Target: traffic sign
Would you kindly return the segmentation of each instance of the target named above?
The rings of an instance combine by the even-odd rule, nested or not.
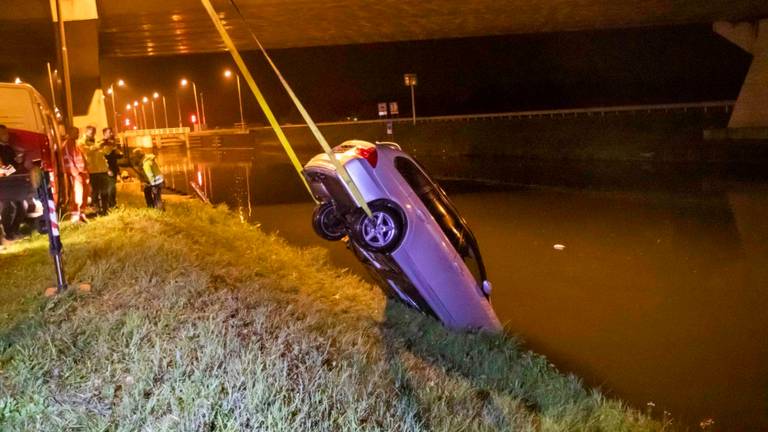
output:
[[[389,105],[389,113],[392,115],[399,115],[399,111],[398,104],[397,102],[390,102]]]

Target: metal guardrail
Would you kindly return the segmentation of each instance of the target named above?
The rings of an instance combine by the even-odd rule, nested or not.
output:
[[[736,103],[730,99],[728,101],[712,101],[688,103],[633,105],[549,110],[536,110],[483,114],[417,117],[416,122],[423,122],[461,121],[491,119],[534,118],[562,118],[582,116],[607,115],[614,114],[648,112],[661,112],[699,110],[706,112],[710,110],[721,110],[728,113]],[[380,119],[349,121],[327,122],[317,123],[321,126],[326,126],[350,124],[385,124],[389,122],[399,123],[404,122],[412,122],[412,118],[393,118],[389,119]],[[282,128],[300,128],[307,126],[303,124],[283,124]],[[237,130],[242,131],[241,129],[218,129],[219,133]],[[247,129],[269,129],[265,125]],[[217,131],[206,131],[211,134]]]
[[[151,135],[154,136],[187,134],[190,133],[190,128],[186,127],[179,128],[168,128],[148,129],[144,129],[130,130],[121,132],[122,135],[128,137],[143,136],[147,136]]]
[[[434,122],[482,120],[495,119],[536,118],[563,118],[583,116],[604,116],[614,114],[643,113],[699,110],[705,112],[712,110],[720,110],[728,113],[735,106],[735,101],[711,101],[692,103],[653,104],[566,109],[546,110],[537,110],[484,114],[461,115],[417,117],[417,123]],[[176,133],[188,132],[191,139],[194,143],[199,144],[199,138],[205,136],[213,136],[225,134],[247,134],[249,130],[266,130],[272,128],[268,126],[257,126],[244,129],[239,127],[235,128],[211,129],[203,131],[191,131],[187,128],[160,129],[160,131],[181,131]],[[320,126],[327,126],[357,124],[378,124],[412,122],[411,118],[379,119],[349,121],[327,122],[316,123]],[[306,124],[282,124],[281,128],[306,128]],[[147,135],[154,130],[139,130],[124,132],[140,135]]]

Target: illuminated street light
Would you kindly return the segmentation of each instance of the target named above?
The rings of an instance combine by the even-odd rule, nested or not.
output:
[[[155,104],[155,100],[159,98],[159,96],[160,96],[158,92],[154,92],[152,96],[151,105],[152,112],[153,126],[154,129],[157,129],[156,111]]]
[[[19,84],[23,83],[23,82],[20,77],[16,77],[14,81],[15,84]]]
[[[139,120],[137,106],[138,108],[139,102],[134,100],[132,108],[134,115],[134,129],[137,129],[140,122]]]
[[[149,100],[145,95],[142,99],[141,110],[142,114],[143,126],[144,129],[148,129],[148,125],[147,123],[146,116],[145,105]]]
[[[243,110],[243,105],[241,92],[241,88],[239,74],[235,74],[238,97],[239,108],[240,112],[240,124],[242,129],[246,128],[245,127],[244,117]],[[232,71],[229,69],[224,70],[224,77],[228,79],[233,75]]]
[[[119,126],[117,110],[117,97],[116,93],[115,84],[119,87],[124,87],[126,82],[122,79],[119,79],[115,82],[111,83],[107,90],[107,94],[111,95],[112,106],[113,114],[114,128],[115,126],[116,131],[119,131]]]
[[[132,105],[129,103],[127,104],[126,105],[126,110],[129,111],[132,109]]]
[[[196,85],[194,81],[191,81],[193,93],[194,93],[195,106],[196,110],[196,119],[200,119],[200,110],[198,101],[198,97]],[[181,86],[183,87],[187,87],[190,82],[190,81],[185,78],[182,78],[180,82]]]

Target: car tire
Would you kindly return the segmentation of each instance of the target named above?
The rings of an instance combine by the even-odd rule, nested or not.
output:
[[[392,203],[388,201],[382,200],[369,203],[369,207],[372,213],[371,217],[362,212],[355,217],[351,233],[353,240],[362,248],[370,252],[381,253],[387,253],[392,251],[399,246],[403,237],[405,230],[405,222],[401,211]]]
[[[346,236],[346,229],[343,220],[336,210],[335,206],[331,203],[323,203],[315,208],[312,218],[312,226],[317,235],[326,240],[331,241],[336,241],[340,240]]]

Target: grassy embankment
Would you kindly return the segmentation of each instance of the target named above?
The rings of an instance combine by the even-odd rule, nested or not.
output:
[[[525,350],[512,337],[449,333],[436,322],[397,304],[387,302],[378,289],[345,272],[328,266],[323,249],[298,249],[245,223],[223,208],[213,209],[189,200],[170,203],[166,213],[131,207],[81,226],[64,226],[65,259],[69,280],[91,282],[92,293],[71,292],[46,301],[39,295],[52,276],[45,237],[40,236],[14,245],[9,253],[0,256],[0,420],[0,430],[191,430],[660,430],[666,427],[582,385],[577,377],[560,374],[545,358]]]

